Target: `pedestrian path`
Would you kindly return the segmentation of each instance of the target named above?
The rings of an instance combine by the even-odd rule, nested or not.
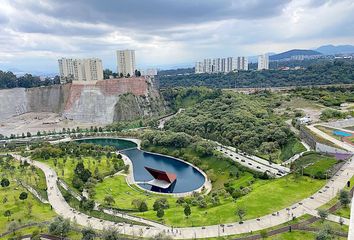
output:
[[[146,224],[151,226],[143,226],[120,223],[116,223],[92,217],[79,212],[72,208],[67,204],[58,188],[57,181],[57,176],[54,170],[45,164],[40,162],[30,160],[14,154],[14,157],[19,160],[27,160],[28,163],[39,168],[45,173],[48,189],[48,199],[53,208],[56,213],[77,222],[77,224],[84,226],[91,226],[95,229],[102,230],[111,227],[117,229],[120,233],[133,236],[146,237],[154,237],[159,233],[163,233],[177,239],[185,239],[214,237],[232,235],[253,232],[272,227],[288,222],[293,218],[301,216],[315,210],[335,197],[340,190],[345,186],[347,182],[354,174],[354,157],[349,161],[343,165],[336,175],[328,181],[326,185],[320,190],[311,196],[286,208],[279,210],[278,212],[266,215],[259,218],[245,221],[241,224],[237,222],[221,225],[215,225],[199,227],[173,228],[159,224],[159,225],[152,221],[127,215],[121,215],[120,217]]]

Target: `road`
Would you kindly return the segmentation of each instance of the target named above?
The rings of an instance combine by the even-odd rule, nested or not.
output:
[[[265,229],[279,225],[289,221],[294,216],[298,217],[308,213],[313,213],[319,207],[331,200],[345,186],[347,182],[354,174],[354,156],[351,160],[344,164],[335,176],[329,180],[325,187],[311,196],[286,208],[280,210],[276,213],[266,215],[256,219],[246,220],[242,225],[237,222],[225,224],[225,226],[215,225],[200,227],[174,228],[173,232],[170,227],[161,225],[161,224],[149,227],[136,225],[132,225],[120,223],[114,223],[109,221],[97,219],[81,213],[70,207],[66,202],[58,188],[57,183],[58,178],[54,170],[45,164],[37,161],[26,159],[28,163],[39,168],[45,173],[48,189],[48,200],[56,213],[75,222],[80,225],[85,226],[91,226],[95,229],[102,230],[111,227],[117,229],[120,233],[134,236],[153,237],[162,232],[176,239],[184,239],[214,237],[232,235],[253,232],[260,230]],[[152,221],[126,215],[122,215],[123,218],[130,219],[151,225]],[[14,154],[13,156],[19,160],[25,160],[25,158]]]
[[[263,159],[259,158],[257,159],[256,157],[244,154],[237,153],[235,149],[230,149],[230,147],[226,147],[221,145],[217,145],[217,150],[222,153],[227,157],[232,159],[234,161],[246,167],[259,172],[268,172],[275,177],[280,177],[284,176],[290,172],[290,169],[279,165],[274,163],[271,163],[271,164],[267,161]]]

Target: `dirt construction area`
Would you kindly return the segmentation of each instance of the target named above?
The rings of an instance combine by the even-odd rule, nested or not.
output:
[[[91,123],[84,123],[66,119],[58,114],[54,113],[44,112],[38,113],[31,112],[16,116],[0,121],[0,134],[5,136],[9,136],[14,133],[15,135],[30,132],[31,134],[35,134],[39,131],[54,131],[52,130],[60,131],[64,128],[68,128],[72,129],[77,127],[84,128],[89,128],[92,126],[98,126],[97,124]]]

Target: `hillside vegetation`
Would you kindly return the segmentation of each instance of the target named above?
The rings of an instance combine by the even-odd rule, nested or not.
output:
[[[240,71],[236,73],[221,74],[195,74],[171,76],[160,76],[158,77],[161,88],[168,88],[180,86],[188,87],[189,86],[204,86],[216,88],[265,87],[303,86],[330,84],[352,84],[354,81],[354,61],[335,60],[335,61],[316,62],[305,69],[283,71],[283,70],[248,71]]]
[[[207,139],[214,140],[227,145],[234,146],[250,153],[266,155],[271,155],[271,159],[278,158],[280,149],[292,149],[292,147],[286,145],[291,142],[296,144],[295,137],[284,122],[284,118],[274,113],[273,109],[281,104],[281,96],[265,92],[255,94],[251,95],[247,95],[203,88],[191,88],[187,89],[172,89],[164,92],[165,99],[169,102],[172,109],[183,108],[187,109],[166,123],[166,129],[176,132],[184,132],[193,135],[197,135]]]

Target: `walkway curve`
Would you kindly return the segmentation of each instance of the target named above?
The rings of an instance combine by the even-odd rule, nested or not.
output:
[[[91,217],[77,211],[69,206],[58,189],[57,182],[58,178],[56,172],[44,163],[32,160],[13,154],[14,157],[19,160],[27,160],[28,163],[39,168],[45,173],[48,191],[48,199],[53,208],[56,213],[75,222],[80,225],[85,226],[90,226],[98,230],[102,230],[111,227],[117,229],[120,233],[134,236],[149,237],[153,237],[162,232],[176,239],[183,239],[202,238],[223,236],[254,232],[260,230],[265,229],[279,225],[289,221],[294,216],[298,217],[313,211],[329,201],[336,196],[339,191],[345,186],[347,182],[354,174],[354,157],[340,168],[337,174],[327,182],[326,186],[312,196],[279,211],[275,214],[269,214],[256,219],[247,220],[240,224],[236,222],[227,224],[223,228],[219,225],[214,225],[202,227],[194,227],[176,228],[172,229],[166,226],[156,227],[149,227],[116,223]],[[140,219],[140,222],[149,224],[150,220]],[[130,216],[123,216],[124,219]]]

